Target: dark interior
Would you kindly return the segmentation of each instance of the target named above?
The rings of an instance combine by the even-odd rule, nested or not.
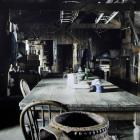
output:
[[[75,1],[63,0],[0,0],[0,109],[2,112],[0,116],[1,121],[0,124],[0,129],[19,124],[19,116],[21,111],[19,107],[19,103],[23,98],[21,92],[19,83],[21,79],[25,79],[29,85],[31,90],[37,85],[40,80],[52,78],[65,78],[65,74],[73,72],[77,74],[79,66],[85,73],[85,68],[89,68],[89,76],[95,75],[105,79],[105,71],[104,66],[108,68],[106,80],[120,87],[122,89],[114,88],[104,89],[104,93],[125,90],[130,92],[135,95],[139,95],[140,91],[140,42],[140,4],[139,0],[77,0]],[[64,125],[79,127],[97,125],[98,123],[86,115],[76,114],[72,116],[66,116],[65,120],[58,118],[58,122]],[[132,129],[132,121],[130,125]]]

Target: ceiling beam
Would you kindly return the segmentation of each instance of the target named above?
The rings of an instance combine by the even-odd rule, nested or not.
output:
[[[120,25],[108,24],[72,24],[71,27],[71,29],[119,29],[122,27]]]
[[[56,4],[48,2],[17,2],[4,2],[0,1],[0,9],[27,9],[31,10],[36,9],[42,9],[50,11],[54,11],[67,10],[71,10],[88,11],[86,10],[91,11],[89,10],[94,11],[96,10],[101,11],[124,11],[133,10],[137,11],[140,10],[140,3],[103,3],[105,4],[101,3],[95,4],[94,2],[84,3],[79,4],[75,5],[67,5],[60,3],[61,4]]]
[[[139,4],[133,3],[108,3],[100,4],[102,3],[98,4],[89,4],[82,9],[80,10],[86,11],[86,10],[90,11],[94,10],[103,12],[108,11],[127,11],[131,10],[135,11],[140,10],[140,2]]]

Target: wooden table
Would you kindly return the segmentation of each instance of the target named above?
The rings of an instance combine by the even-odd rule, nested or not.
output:
[[[138,130],[140,130],[139,128],[140,122],[139,116],[140,108],[140,97],[133,95],[130,93],[121,89],[117,86],[116,86],[109,82],[102,80],[103,82],[104,89],[104,93],[89,92],[89,88],[85,88],[82,85],[86,84],[88,82],[86,81],[82,82],[80,86],[77,86],[77,88],[74,88],[67,86],[67,82],[66,79],[44,79],[39,82],[27,97],[26,97],[19,103],[20,109],[22,109],[29,103],[33,101],[46,99],[47,100],[52,100],[60,102],[64,104],[68,107],[70,111],[83,111],[96,112],[103,115],[109,119],[110,120],[134,120],[135,122],[135,136],[134,134],[135,140],[139,140],[140,137],[137,134]]]

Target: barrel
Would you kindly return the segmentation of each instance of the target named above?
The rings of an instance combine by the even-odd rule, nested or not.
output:
[[[69,112],[63,113],[53,118],[51,123],[51,127],[53,127],[58,130],[63,131],[63,132],[65,136],[65,140],[110,140],[110,138],[108,134],[109,121],[103,117],[94,113],[87,112],[83,112],[78,111],[74,112]]]

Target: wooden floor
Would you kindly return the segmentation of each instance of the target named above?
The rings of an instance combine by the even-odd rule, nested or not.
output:
[[[117,132],[115,133],[119,135],[119,140],[133,140],[133,127],[132,123],[131,123],[127,121],[117,122],[117,121],[115,122],[109,122],[112,124],[110,125],[114,127],[114,128],[110,127],[112,128],[109,128],[109,133],[112,133],[112,131]],[[16,126],[13,126],[6,128],[0,130],[0,140],[24,140],[24,138],[22,134],[21,129],[19,125],[14,125]],[[117,129],[116,129],[118,126],[119,130]]]
[[[19,125],[15,125],[17,126],[14,126],[0,130],[0,140],[24,140],[24,137],[23,136]]]

